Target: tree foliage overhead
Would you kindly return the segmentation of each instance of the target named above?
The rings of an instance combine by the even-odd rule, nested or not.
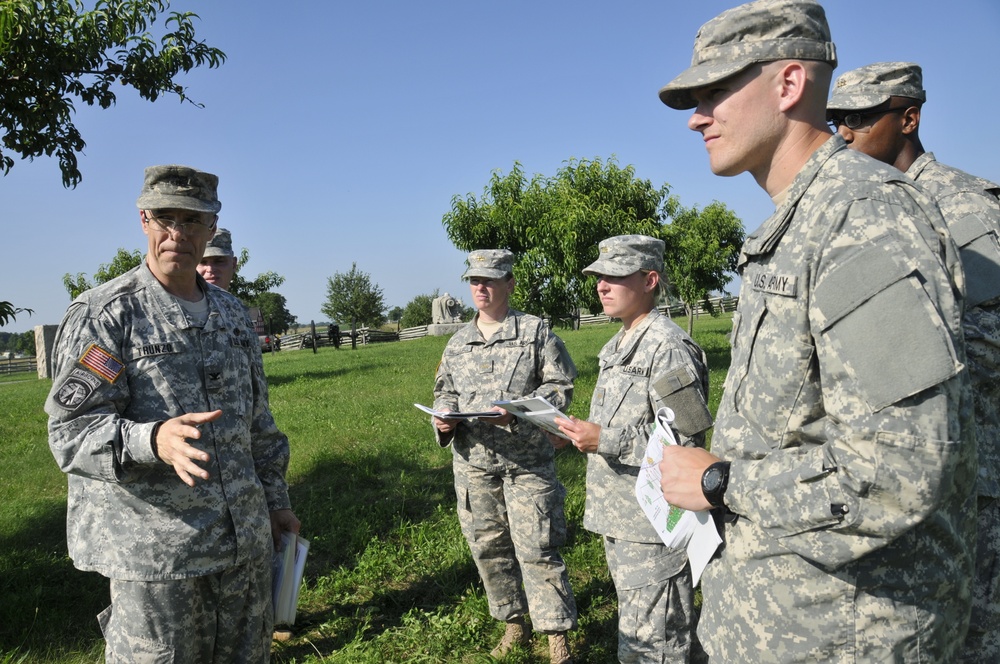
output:
[[[343,325],[355,323],[362,326],[377,327],[385,322],[384,312],[386,308],[381,287],[371,281],[370,275],[357,269],[356,263],[352,263],[352,269],[347,273],[335,273],[333,277],[328,278],[327,293],[327,300],[321,307],[321,311],[328,316],[331,322],[338,322]]]
[[[71,299],[75,300],[79,295],[85,291],[109,281],[125,273],[141,264],[143,259],[143,253],[138,250],[129,251],[120,247],[111,261],[105,264],[101,264],[95,273],[93,284],[89,281],[84,273],[79,273],[74,276],[67,273],[63,275],[63,283]]]
[[[0,326],[6,325],[9,322],[16,320],[16,315],[19,313],[25,312],[31,315],[34,310],[15,307],[12,303],[5,301],[0,301]]]
[[[453,197],[450,211],[444,215],[443,221],[447,234],[456,247],[465,251],[487,248],[508,248],[517,256],[514,271],[517,281],[512,306],[537,314],[547,314],[555,318],[569,318],[577,306],[600,312],[594,278],[583,275],[580,270],[597,258],[597,245],[601,239],[622,234],[645,234],[659,238],[661,213],[670,215],[679,205],[666,184],[657,190],[649,180],[637,178],[633,166],[619,167],[613,158],[604,162],[597,158],[593,160],[568,160],[553,177],[534,175],[529,182],[518,162],[506,176],[495,170],[480,199],[472,195]]]
[[[737,266],[740,250],[745,238],[745,233],[740,219],[723,204],[716,201],[699,211],[697,207],[677,209],[672,216],[671,222],[663,227],[662,238],[666,245],[665,270],[672,288],[684,303],[688,317],[688,333],[693,331],[693,304],[702,301],[714,316],[718,314],[711,309],[708,297],[712,291],[722,291],[731,280]]]
[[[135,89],[142,98],[155,102],[163,94],[175,95],[182,101],[189,101],[185,88],[175,81],[177,76],[200,66],[219,67],[226,59],[225,53],[197,39],[193,20],[199,17],[191,12],[168,12],[171,0],[98,0],[88,12],[80,0],[0,0],[0,169],[6,174],[14,165],[13,154],[28,159],[54,155],[58,157],[64,187],[74,187],[82,180],[76,156],[86,145],[72,118],[77,100],[106,109],[116,102],[115,84]],[[161,17],[165,13],[158,39],[148,31]]]

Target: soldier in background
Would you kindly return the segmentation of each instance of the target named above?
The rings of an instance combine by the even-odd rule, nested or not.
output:
[[[926,152],[919,137],[922,106],[926,99],[921,68],[915,63],[883,61],[845,73],[836,80],[827,108],[829,121],[846,141],[849,147],[898,168],[920,184],[936,201],[960,250],[967,286],[967,295],[963,325],[975,405],[976,433],[979,460],[978,491],[978,541],[976,581],[973,585],[973,611],[962,660],[970,662],[1000,662],[1000,545],[1000,245],[997,240],[1000,233],[1000,186],[937,161],[932,153]]]
[[[609,569],[617,591],[619,615],[618,661],[626,663],[688,662],[692,652],[694,617],[692,576],[685,549],[667,548],[636,501],[635,487],[657,411],[662,407],[673,409],[679,444],[705,447],[705,432],[713,422],[707,407],[708,371],[704,352],[689,336],[655,307],[663,289],[664,241],[641,235],[624,235],[601,241],[598,259],[582,271],[597,276],[597,291],[607,316],[622,320],[622,328],[603,348],[598,356],[599,372],[590,408],[589,421],[556,419],[561,429],[580,452],[587,454],[587,489],[584,527],[602,535]]]
[[[148,167],[137,206],[149,250],[142,264],[118,278],[86,291],[70,305],[56,335],[52,388],[45,405],[51,450],[68,479],[68,548],[77,569],[99,572],[110,579],[111,605],[99,616],[108,662],[171,661],[189,664],[269,661],[272,632],[271,554],[284,531],[299,532],[299,523],[290,508],[285,474],[289,458],[289,444],[271,416],[258,341],[243,305],[233,296],[209,285],[195,270],[218,221],[217,176],[183,166]]]
[[[933,201],[897,170],[852,150],[826,126],[826,101],[837,55],[822,6],[811,0],[759,0],[729,10],[700,27],[691,66],[660,90],[660,99],[674,109],[693,109],[687,126],[702,135],[713,174],[731,176],[749,172],[775,203],[776,210],[745,242],[739,260],[742,284],[732,335],[732,358],[713,432],[711,451],[677,446],[667,447],[661,467],[664,496],[669,503],[695,511],[712,507],[726,513],[724,549],[705,571],[698,636],[713,662],[954,662],[967,630],[975,548],[976,460],[971,397],[961,327],[963,280],[957,250]]]
[[[234,254],[231,235],[229,231],[219,227],[207,244],[204,254],[197,268],[198,273],[209,283],[219,287],[228,292],[237,268],[237,259]]]
[[[560,549],[567,537],[564,509],[565,487],[557,480],[553,446],[540,428],[519,421],[492,402],[541,395],[561,410],[570,405],[576,369],[561,341],[540,318],[511,309],[508,301],[514,289],[513,253],[502,249],[472,251],[465,274],[478,314],[450,338],[436,373],[434,410],[454,412],[500,411],[501,418],[462,420],[433,417],[436,439],[442,446],[452,444],[454,476],[460,522],[484,585],[493,618],[506,622],[505,635],[491,654],[500,658],[516,645],[528,645],[532,634],[524,619],[530,611],[532,628],[548,634],[551,663],[571,663],[567,632],[577,626],[577,610]]]

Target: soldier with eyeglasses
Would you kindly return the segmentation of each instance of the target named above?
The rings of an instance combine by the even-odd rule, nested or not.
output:
[[[272,633],[271,554],[283,531],[299,532],[300,524],[290,507],[285,475],[289,458],[288,440],[271,417],[258,340],[243,305],[231,294],[210,286],[195,270],[218,221],[217,176],[184,166],[147,167],[138,206],[149,249],[143,263],[126,274],[83,293],[70,305],[57,332],[53,365],[54,384],[46,402],[50,449],[68,478],[68,549],[75,566],[110,578],[111,605],[97,617],[105,637],[107,662],[170,661],[183,663],[268,662]]]
[[[925,96],[920,65],[909,62],[879,62],[845,73],[838,78],[827,106],[828,117],[851,148],[898,168],[920,185],[933,197],[960,249],[967,287],[963,327],[973,388],[979,467],[977,481],[978,503],[978,540],[972,616],[961,662],[1000,662],[1000,568],[996,563],[1000,548],[1000,357],[1000,185],[938,162],[932,153],[926,152],[918,135]]]

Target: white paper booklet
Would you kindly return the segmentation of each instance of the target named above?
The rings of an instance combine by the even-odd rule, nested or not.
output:
[[[558,436],[566,437],[554,422],[555,418],[570,419],[567,415],[563,413],[544,397],[530,397],[522,399],[506,401],[502,400],[493,402],[493,405],[501,407],[510,413]]]
[[[693,512],[670,505],[663,497],[660,481],[659,464],[663,457],[662,452],[664,445],[678,444],[670,426],[674,419],[674,412],[668,408],[660,408],[656,414],[656,426],[648,441],[647,447],[637,480],[635,492],[640,506],[664,543],[673,548],[686,547],[692,571],[693,582],[696,586],[702,573],[721,542],[713,518],[708,510]]]
[[[443,411],[435,410],[421,404],[414,403],[415,407],[426,413],[441,419],[461,419],[484,418],[499,418],[502,414],[496,411],[472,412],[465,412]]]
[[[272,601],[274,609],[274,625],[294,625],[300,587],[309,546],[309,541],[291,532],[283,532],[281,550],[273,554],[273,588]]]

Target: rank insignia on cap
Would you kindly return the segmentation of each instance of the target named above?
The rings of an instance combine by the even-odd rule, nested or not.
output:
[[[112,383],[117,379],[124,367],[123,363],[106,351],[95,344],[91,344],[88,348],[84,355],[80,358],[79,363],[85,367],[108,381]]]

